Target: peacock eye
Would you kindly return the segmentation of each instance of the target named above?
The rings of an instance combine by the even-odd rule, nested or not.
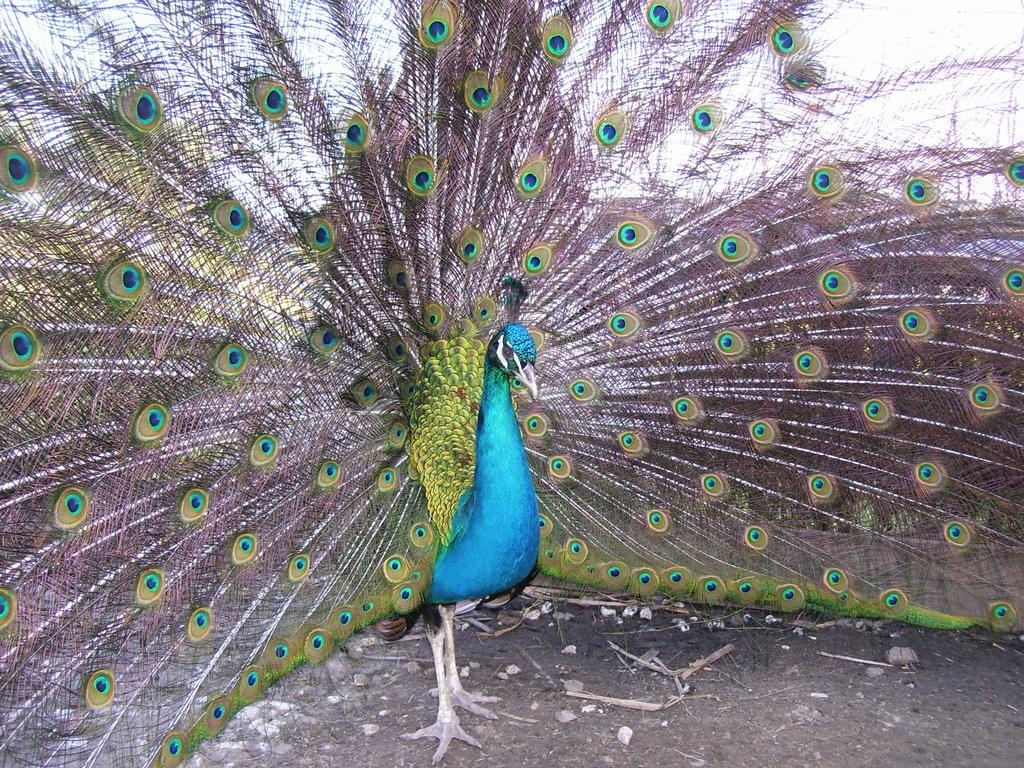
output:
[[[407,162],[405,172],[406,187],[416,198],[426,198],[432,195],[436,186],[436,165],[432,158],[422,155],[416,155]]]
[[[287,96],[287,88],[279,81],[272,78],[262,78],[252,83],[250,95],[260,113],[269,120],[274,121],[282,120],[286,116],[288,107]]]
[[[542,52],[549,61],[555,64],[563,63],[571,51],[574,41],[572,28],[568,20],[562,16],[553,16],[545,21],[541,29]]]

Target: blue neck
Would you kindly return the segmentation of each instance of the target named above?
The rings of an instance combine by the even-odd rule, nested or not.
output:
[[[476,463],[473,489],[464,496],[464,504],[456,515],[454,537],[449,546],[440,553],[428,599],[431,603],[446,603],[498,594],[514,586],[527,577],[535,565],[539,549],[538,513],[536,495],[512,401],[508,376],[487,360],[485,364],[484,383],[476,434]]]
[[[496,502],[509,497],[528,496],[535,501],[535,493],[518,422],[512,402],[509,377],[487,359],[485,363],[484,384],[477,426],[474,489],[476,497],[493,498]],[[485,513],[490,509],[503,508],[503,503],[481,505]],[[538,517],[534,514],[531,523],[536,527]],[[520,521],[506,520],[506,524]]]

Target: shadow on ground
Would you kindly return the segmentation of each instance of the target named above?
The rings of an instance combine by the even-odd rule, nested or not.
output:
[[[649,620],[636,610],[570,603],[519,598],[499,613],[480,611],[474,617],[499,635],[487,638],[477,627],[464,625],[456,638],[467,689],[502,697],[495,722],[463,714],[462,725],[484,745],[482,751],[456,742],[443,762],[447,768],[470,766],[616,766],[704,768],[915,766],[971,766],[975,768],[1021,766],[1024,753],[1024,641],[1017,637],[929,631],[893,623],[814,620],[814,616],[776,618],[762,613],[710,613],[677,606],[656,608]],[[405,742],[398,736],[434,721],[436,701],[427,695],[434,678],[428,649],[418,630],[397,642],[383,643],[372,631],[321,667],[306,666],[268,691],[266,699],[242,712],[219,739],[202,747],[191,768],[279,768],[283,763],[315,768],[353,764],[368,766],[429,766],[435,742]],[[677,681],[614,650],[611,642],[629,654],[679,670],[731,643],[736,649],[687,678],[688,694],[668,709],[649,713],[567,695],[566,686],[603,696],[665,704],[678,695]],[[911,666],[877,666],[820,655],[826,653],[884,663],[892,647],[912,647],[919,661]],[[618,740],[623,726],[633,731],[627,745]]]

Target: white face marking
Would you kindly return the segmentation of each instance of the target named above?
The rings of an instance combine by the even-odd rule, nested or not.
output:
[[[523,365],[518,355],[514,351],[512,356],[516,367],[519,378],[530,391],[535,400],[538,395],[538,390],[532,367]]]
[[[496,354],[503,368],[507,370],[508,368],[508,362],[504,354],[504,333],[499,338],[498,344],[496,350]]]

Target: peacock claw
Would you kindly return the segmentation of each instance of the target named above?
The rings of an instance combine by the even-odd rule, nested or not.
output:
[[[463,730],[457,717],[452,713],[454,719],[443,721],[439,718],[433,725],[425,727],[415,732],[403,734],[401,738],[408,740],[415,740],[427,738],[436,738],[440,743],[432,758],[432,764],[436,764],[442,760],[445,755],[452,740],[457,739],[477,748],[481,746],[479,742]]]
[[[463,709],[478,716],[493,720],[497,719],[497,715],[490,710],[478,705],[482,703],[492,703],[500,701],[500,697],[488,696],[467,691],[460,687],[452,687],[450,694],[452,705]]]

